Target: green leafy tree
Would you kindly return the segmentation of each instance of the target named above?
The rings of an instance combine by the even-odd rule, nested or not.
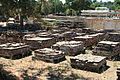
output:
[[[1,7],[3,14],[10,16],[14,16],[17,12],[18,14],[18,10],[21,9],[21,14],[25,15],[29,15],[28,16],[33,14],[34,9],[36,2],[35,0],[0,0],[1,5],[2,3],[2,9]]]
[[[44,16],[45,15],[49,14],[49,3],[45,0],[41,0],[41,12]]]
[[[101,4],[98,2],[94,2],[96,3],[93,3],[90,5],[91,9],[95,9],[97,7],[101,7]]]
[[[66,15],[75,16],[77,15],[76,11],[73,9],[67,9],[66,11]]]
[[[34,8],[36,3],[35,0],[20,0],[16,3],[19,3],[15,6],[18,6],[19,9],[21,9],[21,14],[23,15],[27,15],[28,16],[33,15]]]
[[[93,0],[93,3],[97,2],[97,0]]]
[[[50,12],[53,13],[61,13],[62,12],[63,14],[64,10],[64,6],[62,2],[63,1],[57,0],[48,0],[50,5]]]
[[[114,3],[115,6],[116,11],[117,10],[120,9],[120,0],[115,0],[115,5]]]
[[[9,17],[11,13],[12,14],[15,10],[16,3],[15,0],[0,0],[1,5],[2,3],[1,10],[1,11],[3,15],[8,15]]]
[[[92,2],[91,0],[66,0],[65,7],[66,10],[71,9],[75,10],[78,15],[81,13],[81,10],[86,9],[90,9],[90,4],[91,6]]]

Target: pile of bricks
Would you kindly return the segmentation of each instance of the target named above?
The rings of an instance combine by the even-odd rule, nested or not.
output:
[[[34,55],[35,59],[42,60],[48,62],[57,63],[62,61],[65,60],[64,52],[52,49],[48,48],[43,48],[45,49],[39,49],[34,51],[34,53],[35,57]]]
[[[26,44],[30,45],[31,49],[33,50],[43,48],[51,47],[56,41],[54,38],[50,38],[42,37],[35,37],[33,38],[26,38],[25,40]]]
[[[73,39],[76,41],[83,41],[83,42],[85,46],[85,47],[89,47],[93,45],[94,41],[94,38],[87,35],[83,36],[78,36]]]
[[[72,20],[59,20],[59,23],[56,24],[60,27],[73,27],[73,25],[74,25]]]
[[[80,55],[73,57],[70,58],[71,63],[70,63],[72,67],[77,68],[79,68],[83,70],[87,70],[96,72],[100,73],[104,71],[106,67],[106,58],[105,57],[90,55],[92,54],[80,54]]]
[[[7,32],[3,32],[0,37],[0,43],[13,42],[22,42],[22,41],[24,34],[20,33],[21,32],[8,31]]]
[[[117,80],[120,80],[120,68],[117,68],[117,72],[116,70],[117,76]]]
[[[74,40],[77,41],[83,41],[85,46],[85,47],[89,47],[95,45],[104,38],[104,33],[97,33],[95,34],[87,35],[74,37]]]
[[[54,49],[60,50],[64,52],[65,52],[66,55],[76,55],[80,53],[84,53],[84,48],[85,50],[83,42],[79,41],[60,41],[62,42],[58,42],[51,47]]]
[[[105,39],[107,41],[120,42],[120,33],[108,33]]]
[[[109,59],[113,59],[118,57],[120,53],[120,43],[119,42],[105,41],[101,41],[101,43],[100,41],[94,49],[93,52],[94,55],[105,56]]]
[[[68,41],[66,40],[70,40],[74,37],[77,36],[75,32],[71,31],[68,31],[61,34],[61,35],[63,38],[63,40]]]
[[[59,33],[54,33],[56,34],[52,34],[51,37],[52,37],[57,41],[55,42],[63,41],[65,39],[64,36]]]
[[[49,32],[44,32],[36,34],[36,36],[41,37],[51,37],[51,33]]]
[[[10,58],[12,59],[16,56],[23,56],[29,54],[31,51],[28,45],[26,45],[23,43],[7,43],[5,44],[1,44],[0,47],[0,56]]]
[[[93,34],[89,35],[89,36],[94,38],[93,43],[94,44],[96,45],[98,42],[103,40],[104,38],[104,33],[95,33],[97,34]]]
[[[90,28],[82,28],[82,33],[91,34],[96,32],[94,31]]]

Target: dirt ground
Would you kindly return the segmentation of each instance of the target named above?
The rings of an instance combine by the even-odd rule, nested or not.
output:
[[[18,76],[20,76],[20,73],[16,72],[17,71],[21,69],[28,70],[28,74],[31,75],[36,74],[34,73],[38,73],[39,69],[40,70],[44,71],[40,74],[42,75],[37,76],[41,79],[39,80],[47,80],[46,77],[46,75],[48,71],[44,69],[48,67],[48,66],[54,68],[59,66],[63,66],[63,67],[67,64],[69,68],[69,70],[79,75],[80,76],[82,76],[86,78],[89,78],[89,80],[116,80],[117,78],[116,70],[118,66],[119,68],[120,66],[120,62],[118,61],[107,61],[107,64],[109,67],[107,70],[100,74],[93,72],[86,71],[77,69],[70,68],[72,67],[69,65],[69,57],[65,57],[68,59],[64,61],[57,64],[49,63],[43,61],[39,61],[35,60],[35,61],[32,60],[32,56],[28,56],[30,57],[26,57],[18,60],[13,60],[2,58],[0,58],[0,64],[3,64],[4,65],[4,69],[9,70],[13,73]]]

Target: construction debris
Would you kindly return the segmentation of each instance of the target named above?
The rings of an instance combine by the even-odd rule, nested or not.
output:
[[[7,43],[5,44],[1,44],[0,47],[0,56],[9,58],[14,59],[14,57],[23,56],[30,54],[31,51],[28,45],[26,45],[23,43]]]
[[[49,38],[43,37],[35,37],[33,38],[26,38],[25,40],[26,44],[30,45],[30,46],[32,50],[44,48],[50,47],[57,41],[53,38]]]
[[[85,50],[83,42],[79,41],[60,41],[62,42],[58,42],[51,47],[54,49],[60,50],[64,52],[65,52],[66,55],[76,55],[80,53],[84,53]]]
[[[72,20],[58,20],[57,23],[58,26],[61,27],[73,27],[74,25]]]
[[[29,38],[33,38],[37,36],[34,34],[27,34],[23,36],[23,39]]]
[[[83,41],[84,45],[86,46],[84,47],[89,47],[93,45],[95,41],[93,40],[95,40],[94,37],[91,37],[87,35],[83,36],[78,36],[73,39],[76,41]]]
[[[82,28],[82,33],[90,34],[95,33],[91,28]]]
[[[72,40],[72,38],[74,38],[77,34],[75,32],[71,31],[66,31],[68,32],[60,33],[50,34],[52,35],[50,36],[55,38],[57,42],[61,41],[65,41]]]
[[[51,37],[53,37],[56,41],[57,42],[62,41],[66,38],[64,37],[62,37],[64,36],[59,33],[54,33],[56,34],[52,34]]]
[[[54,50],[49,48],[45,48],[43,49],[35,50],[34,53],[35,57],[34,55],[35,59],[42,60],[48,62],[57,63],[62,61],[65,60],[64,52],[56,50]]]
[[[12,43],[10,42],[18,42],[16,43],[22,42],[22,41],[24,34],[16,31],[5,31],[7,32],[3,32],[0,36],[0,43],[3,44],[8,42]]]
[[[96,72],[100,72],[99,73],[104,71],[106,67],[106,57],[96,56],[89,54],[80,54],[80,55],[73,57],[70,58],[71,63],[70,63],[72,67],[76,68],[80,68],[80,69],[92,71]]]
[[[104,38],[104,33],[95,33],[97,34],[86,35],[82,36],[78,36],[74,38],[74,40],[79,41],[83,41],[85,46],[85,47],[89,47],[95,45]]]
[[[87,34],[85,33],[76,33],[77,36],[85,36]]]
[[[36,36],[41,37],[48,37],[46,38],[51,37],[51,33],[49,32],[44,32],[36,34]]]
[[[105,56],[109,59],[115,59],[119,56],[120,52],[120,42],[104,41],[101,41],[101,43],[100,41],[94,49],[93,52],[94,55]]]
[[[81,28],[85,27],[85,24],[82,18],[81,20],[78,19],[75,20],[71,19],[66,19],[64,20],[57,20],[57,25],[60,27],[64,27],[75,28],[79,28],[77,27]]]
[[[108,33],[105,39],[107,41],[120,42],[120,33]]]
[[[61,29],[53,29],[52,28],[51,33],[55,34],[56,33],[63,33],[65,31]]]
[[[76,36],[77,36],[75,32],[69,31],[65,32],[60,35],[64,38],[62,39],[66,41],[69,40],[70,40]]]
[[[75,29],[71,29],[69,30],[77,33],[82,33],[82,28],[73,28]]]
[[[87,35],[94,38],[93,43],[94,44],[96,44],[100,41],[104,39],[104,33],[98,33],[89,35]]]
[[[120,68],[117,68],[116,74],[117,72],[117,78],[118,76],[117,80],[120,80]]]

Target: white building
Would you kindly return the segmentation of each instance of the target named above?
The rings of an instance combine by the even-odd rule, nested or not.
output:
[[[95,17],[108,17],[112,16],[112,13],[115,12],[110,10],[106,7],[96,7],[95,10],[84,10],[80,11],[83,12],[81,14],[82,16]]]

